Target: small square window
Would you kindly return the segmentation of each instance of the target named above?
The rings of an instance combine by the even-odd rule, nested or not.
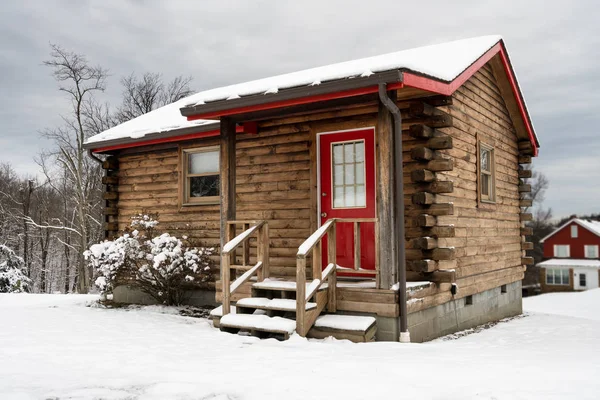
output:
[[[183,150],[183,171],[184,175],[183,200],[183,204],[215,204],[219,202],[220,188],[219,161],[219,149],[214,147],[206,147],[208,148],[190,149]]]
[[[574,224],[572,225],[571,226],[571,238],[577,238],[578,236],[578,226]]]
[[[584,246],[585,254],[585,258],[598,258],[598,245],[586,245]]]
[[[478,141],[478,151],[479,155],[478,162],[478,170],[479,200],[483,202],[495,202],[496,198],[495,181],[495,164],[494,147]]]
[[[507,293],[507,285],[503,285],[500,287],[500,291],[502,295],[503,294]]]
[[[465,297],[465,305],[473,305],[473,296],[471,295]]]

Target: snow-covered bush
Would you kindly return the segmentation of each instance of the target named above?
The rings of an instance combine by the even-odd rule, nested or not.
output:
[[[180,239],[165,233],[155,236],[155,228],[158,223],[156,217],[145,214],[141,214],[132,220],[131,228],[142,228],[145,233],[135,230],[129,230],[120,237],[111,241],[107,241],[91,246],[89,250],[85,252],[85,257],[96,272],[97,277],[95,283],[101,291],[108,292],[112,290],[120,279],[130,279],[130,284],[136,286],[162,304],[175,305],[182,303],[185,290],[191,283],[208,281],[211,277],[209,256],[213,253],[214,249],[192,247]]]
[[[31,280],[25,275],[25,265],[23,259],[17,255],[12,249],[4,245],[0,245],[0,293],[14,293],[29,292],[31,284]]]

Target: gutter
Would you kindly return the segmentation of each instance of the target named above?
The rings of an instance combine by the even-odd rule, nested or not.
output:
[[[402,158],[403,147],[402,140],[402,120],[401,113],[397,106],[387,95],[387,83],[380,83],[378,88],[379,98],[382,103],[393,116],[394,122],[393,127],[394,151],[394,170],[395,174],[394,187],[396,202],[395,207],[395,218],[394,231],[396,239],[399,243],[396,247],[397,273],[399,284],[400,331],[399,341],[402,343],[410,343],[410,335],[407,324],[407,308],[406,275],[405,226],[404,222],[405,218],[405,206],[403,189],[404,185]]]

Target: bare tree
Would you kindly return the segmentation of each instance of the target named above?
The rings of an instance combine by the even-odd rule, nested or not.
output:
[[[72,227],[48,225],[48,229],[67,228],[77,234],[77,261],[77,290],[81,293],[88,293],[91,277],[85,263],[83,253],[91,242],[98,240],[93,233],[93,226],[100,225],[98,212],[99,198],[100,169],[97,163],[89,157],[83,147],[83,143],[91,135],[85,110],[93,101],[94,93],[104,91],[108,72],[101,67],[90,65],[84,56],[65,50],[57,45],[51,44],[50,59],[43,63],[52,69],[54,77],[59,83],[59,89],[67,95],[71,102],[71,110],[69,115],[63,117],[64,126],[54,129],[45,130],[44,135],[55,142],[56,150],[49,155],[64,171],[64,178],[72,189],[71,198],[76,217]],[[46,176],[50,182],[56,178],[49,170],[45,169]],[[53,188],[58,189],[61,185],[54,184]]]
[[[123,123],[153,110],[181,99],[190,95],[193,93],[189,86],[193,78],[178,76],[166,84],[163,81],[163,76],[159,73],[145,73],[139,79],[134,73],[121,79],[121,83],[123,87],[123,103],[117,110],[115,118],[119,123]]]

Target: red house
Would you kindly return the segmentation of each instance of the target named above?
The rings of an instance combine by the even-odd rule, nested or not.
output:
[[[543,255],[546,260],[538,264],[541,272],[541,284],[542,292],[584,290],[598,287],[600,264],[599,256],[600,240],[600,221],[591,221],[573,218],[540,241],[544,247]]]

